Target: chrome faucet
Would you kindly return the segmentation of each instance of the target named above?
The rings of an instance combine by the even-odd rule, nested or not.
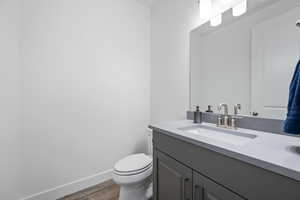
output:
[[[220,113],[223,107],[224,109],[224,114],[220,114],[218,117],[217,126],[219,127],[231,129],[237,129],[237,119],[240,119],[240,117],[238,117],[238,111],[241,110],[241,104],[235,104],[234,107],[234,115],[229,115],[228,110],[228,104],[222,103],[218,106],[218,110]]]
[[[218,106],[218,110],[221,111],[222,109],[223,107],[224,109],[224,115],[228,115],[228,104],[224,103],[222,103]]]
[[[223,107],[224,109],[224,113],[223,115],[219,115],[218,117],[218,121],[217,126],[225,128],[230,128],[229,120],[228,109],[228,104],[224,103],[221,103],[218,107],[219,113],[222,109]]]

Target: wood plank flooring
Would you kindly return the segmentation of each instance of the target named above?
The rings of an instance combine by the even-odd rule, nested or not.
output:
[[[110,180],[105,182],[75,193],[64,197],[57,200],[118,200],[119,194],[119,190],[120,190],[119,186],[112,182],[114,181]]]

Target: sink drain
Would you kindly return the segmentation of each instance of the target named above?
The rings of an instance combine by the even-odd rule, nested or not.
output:
[[[289,150],[295,153],[300,155],[300,147],[298,146],[292,146],[288,148],[290,149]]]

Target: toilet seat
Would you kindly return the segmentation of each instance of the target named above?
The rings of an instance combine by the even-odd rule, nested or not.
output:
[[[135,184],[141,182],[145,181],[145,180],[151,176],[152,172],[152,164],[151,167],[144,171],[138,174],[127,175],[123,175],[117,174],[115,171],[112,175],[114,182],[122,186]]]
[[[128,172],[123,172],[115,170],[114,173],[121,176],[128,176],[137,175],[142,173],[146,171],[151,168],[152,168],[152,164],[149,164],[148,166],[144,168],[139,170],[135,170]]]
[[[152,170],[152,159],[144,154],[134,154],[136,155],[131,155],[124,158],[115,164],[114,170],[114,174],[121,176],[128,176],[137,175],[143,173],[147,171],[151,168]]]

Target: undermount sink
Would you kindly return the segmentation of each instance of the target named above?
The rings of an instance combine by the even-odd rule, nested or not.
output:
[[[243,146],[247,144],[257,137],[257,135],[246,133],[241,132],[243,131],[236,130],[232,130],[215,127],[206,126],[204,125],[195,125],[197,126],[192,126],[180,128],[178,129],[192,135],[193,136],[198,136],[210,139],[216,141],[233,145]],[[299,155],[300,153],[300,147],[299,150]]]

